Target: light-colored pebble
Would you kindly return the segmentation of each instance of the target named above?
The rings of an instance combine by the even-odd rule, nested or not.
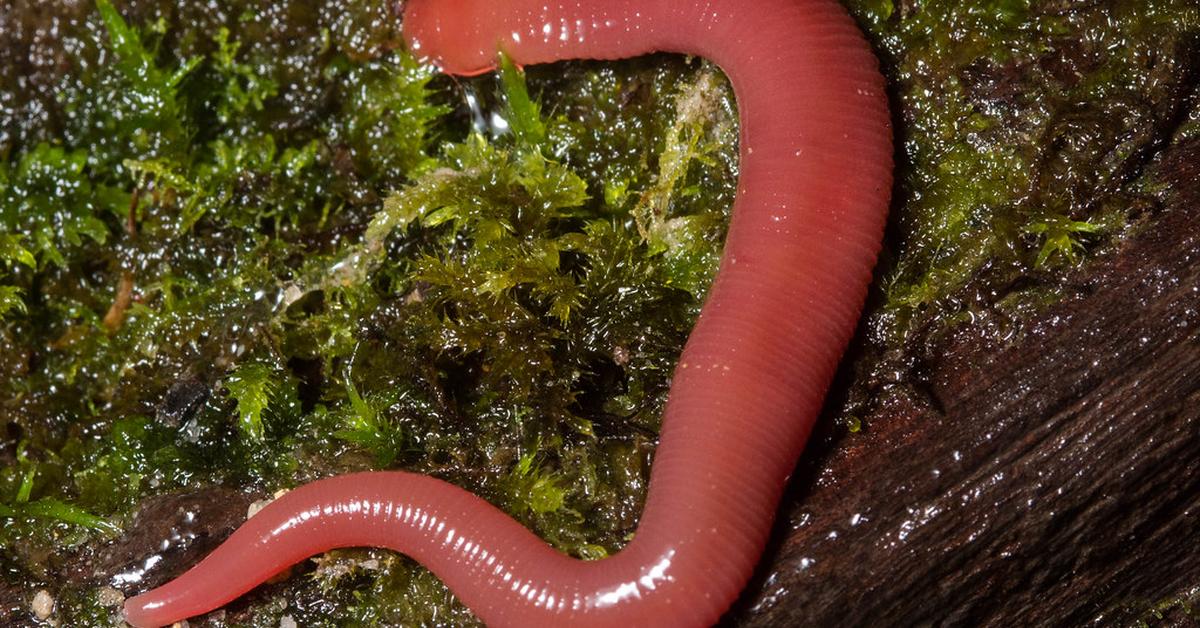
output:
[[[272,502],[274,499],[266,499],[255,501],[249,505],[247,513],[247,519],[251,518],[254,516]]]
[[[44,621],[48,619],[53,613],[55,601],[51,594],[46,590],[43,589],[36,592],[31,604],[31,610],[38,619]]]
[[[125,597],[122,592],[112,587],[106,586],[98,590],[97,595],[97,600],[100,605],[107,608],[119,607],[125,602]]]
[[[288,489],[280,489],[274,492],[271,498],[256,501],[250,504],[248,508],[247,519],[251,518],[272,502],[287,493]]]
[[[290,615],[285,615],[280,618],[279,628],[298,628],[297,623]]]

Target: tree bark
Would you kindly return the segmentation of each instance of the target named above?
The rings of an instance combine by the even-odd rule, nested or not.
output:
[[[1117,247],[1068,277],[1069,297],[999,336],[983,322],[966,324],[936,342],[923,385],[886,401],[866,419],[863,433],[826,434],[819,449],[806,456],[780,516],[790,524],[778,540],[768,566],[727,621],[742,626],[969,625],[1126,625],[1140,620],[1168,626],[1200,623],[1200,139],[1170,149],[1155,167],[1156,179],[1172,186],[1164,206],[1143,219]]]

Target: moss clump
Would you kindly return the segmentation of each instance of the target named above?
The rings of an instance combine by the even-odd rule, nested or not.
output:
[[[883,51],[884,64],[893,78],[901,128],[900,206],[880,309],[871,328],[880,345],[896,345],[914,328],[928,328],[931,318],[951,322],[988,306],[988,298],[970,305],[973,295],[1004,290],[1019,277],[1048,279],[1080,261],[1081,253],[1116,234],[1144,206],[1123,194],[1156,146],[1169,139],[1184,112],[1175,109],[1186,100],[1195,35],[1200,28],[1200,11],[1193,2],[1170,0],[1147,2],[1114,1],[1088,5],[1032,0],[993,0],[969,3],[865,1],[847,2]]]
[[[62,124],[30,121],[5,136],[0,193],[3,322],[0,334],[9,361],[0,375],[4,427],[12,438],[0,478],[5,577],[22,588],[48,581],[130,524],[133,511],[146,496],[218,483],[253,491],[274,490],[333,473],[370,468],[403,468],[436,475],[469,488],[506,509],[566,552],[593,559],[620,548],[636,523],[659,413],[674,362],[712,276],[732,194],[737,145],[732,95],[713,67],[675,59],[576,65],[564,76],[543,69],[529,92],[524,74],[509,66],[498,76],[455,85],[396,48],[392,28],[367,6],[332,1],[316,10],[289,5],[265,16],[248,3],[227,3],[195,15],[152,1],[119,6],[100,0],[66,31],[71,71],[37,79],[56,82],[61,98],[48,103]],[[352,569],[343,577],[296,577],[271,601],[245,612],[245,621],[271,624],[287,613],[308,626],[340,617],[402,624],[468,616],[434,578],[405,559],[374,551],[378,569]],[[89,624],[109,612],[93,604],[95,582],[85,579],[61,584],[63,621]],[[571,113],[585,110],[610,125],[603,135]],[[268,32],[279,30],[298,43],[290,58]],[[477,95],[476,112],[458,105],[462,89]],[[606,162],[591,152],[602,145],[613,154]]]

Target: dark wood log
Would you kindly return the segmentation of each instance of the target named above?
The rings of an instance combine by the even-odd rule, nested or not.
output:
[[[161,585],[177,576],[187,567],[196,563],[214,549],[246,519],[248,508],[254,499],[245,493],[221,487],[211,487],[195,491],[155,496],[144,500],[132,524],[118,540],[90,555],[85,555],[60,576],[73,583],[102,582],[130,591],[142,590]]]
[[[965,325],[937,341],[921,388],[891,397],[866,418],[864,432],[830,436],[805,459],[780,517],[791,524],[775,546],[769,565],[727,622],[744,626],[967,625],[1126,625],[1142,620],[1169,625],[1200,624],[1200,140],[1173,147],[1157,166],[1158,178],[1173,187],[1168,201],[1108,254],[1094,260],[1068,278],[1069,297],[1015,327],[1001,339],[982,322]]]

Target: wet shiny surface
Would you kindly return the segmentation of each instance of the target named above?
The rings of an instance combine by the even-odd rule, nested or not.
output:
[[[1156,198],[1164,190],[1159,184],[1110,187],[1113,172],[1130,172],[1123,160],[1140,164],[1146,142],[1153,142],[1161,123],[1170,131],[1173,77],[1195,76],[1180,61],[1186,58],[1175,42],[1195,21],[1197,6],[1191,1],[1156,0],[1081,2],[1051,1],[1027,3],[1027,15],[991,12],[991,8],[1004,3],[978,4],[919,4],[908,2],[895,3],[860,0],[846,2],[870,33],[885,61],[898,98],[893,102],[902,117],[908,157],[915,160],[901,171],[908,184],[902,187],[907,195],[896,214],[904,222],[892,241],[906,260],[900,290],[884,280],[889,304],[925,308],[925,316],[956,321],[961,316],[970,318],[969,334],[979,343],[991,338],[1008,342],[1020,338],[1010,316],[1034,317],[1044,298],[1018,304],[1017,311],[997,312],[986,308],[986,303],[1005,296],[1002,290],[1010,286],[1009,279],[995,269],[1001,258],[978,259],[989,269],[982,277],[955,265],[953,257],[943,258],[941,253],[953,253],[955,238],[965,238],[975,249],[987,249],[991,243],[1018,236],[1031,247],[1042,243],[1001,229],[979,232],[978,225],[996,226],[998,218],[1035,207],[1009,205],[1010,197],[981,195],[979,185],[961,185],[965,181],[1003,187],[1012,181],[994,176],[997,170],[1021,181],[1032,169],[1013,167],[1013,159],[995,160],[994,155],[1008,155],[1015,150],[1021,163],[1046,162],[1050,164],[1033,191],[1040,198],[1068,198],[1074,211],[1090,206],[1104,216],[1114,209],[1134,211],[1140,221],[1153,219],[1138,212],[1146,211],[1145,196]],[[810,530],[815,548],[785,554],[766,579],[764,598],[778,595],[777,603],[755,605],[770,613],[800,612],[808,621],[832,616],[821,612],[845,599],[860,600],[868,590],[872,600],[888,596],[869,573],[885,571],[890,560],[903,561],[910,570],[926,569],[945,561],[938,552],[910,552],[911,544],[922,542],[922,525],[915,526],[903,543],[870,544],[875,550],[869,558],[876,564],[868,569],[858,555],[848,573],[865,573],[869,576],[838,580],[841,587],[836,596],[819,594],[820,587],[787,585],[788,574],[811,571],[837,562],[846,551],[837,539],[852,539],[857,526],[870,526],[882,516],[891,517],[886,524],[879,523],[879,535],[890,534],[905,522],[919,521],[910,512],[924,512],[924,506],[912,496],[926,483],[944,481],[974,464],[989,464],[997,442],[1021,432],[988,429],[966,421],[959,429],[973,432],[952,450],[900,481],[892,482],[882,464],[870,462],[875,433],[883,439],[899,439],[919,428],[919,422],[898,433],[880,429],[879,423],[886,415],[854,407],[824,419],[859,431],[840,444],[862,458],[857,467],[835,460],[835,467],[821,477],[821,486],[829,488],[877,482],[905,488],[903,507],[887,511],[859,500],[852,508],[823,517],[819,512],[797,511],[790,522],[781,522],[778,532]],[[384,580],[404,585],[408,573],[418,569],[386,552],[363,551],[335,553],[323,560],[335,562],[363,556],[384,557],[391,563],[390,573],[349,580],[330,591],[327,578],[295,577],[283,584],[264,588],[229,612],[228,623],[259,621],[284,605],[303,625],[359,611],[365,604],[374,609],[388,608],[388,623],[463,623],[466,612],[449,600],[433,577],[421,571],[421,577],[436,594],[421,590],[407,591],[398,602],[395,591],[380,591],[375,581]],[[251,34],[262,24],[262,36],[240,33],[243,52],[256,51],[254,66],[270,69],[277,63],[260,61],[279,54],[277,64],[288,69],[282,81],[290,114],[279,123],[293,129],[303,128],[304,120],[329,119],[316,115],[330,90],[328,83],[308,78],[320,76],[325,67],[306,51],[325,50],[306,36],[309,31],[296,27],[307,19],[293,9],[317,6],[332,36],[334,50],[349,37],[374,47],[376,38],[348,27],[374,20],[361,19],[366,12],[382,7],[335,0],[324,2],[283,0],[250,3],[263,9],[249,25]],[[7,42],[5,63],[0,63],[0,76],[29,75],[20,89],[6,90],[0,97],[15,96],[18,115],[0,121],[34,130],[46,119],[53,120],[63,101],[47,77],[67,70],[60,53],[72,56],[80,42],[54,39],[55,34],[69,37],[81,27],[74,16],[96,11],[92,2],[55,0],[43,3],[15,3],[16,14],[0,10],[0,39]],[[1102,583],[1088,591],[1076,588],[1078,595],[1072,600],[1047,596],[1032,603],[1015,596],[988,596],[997,605],[1025,613],[1047,606],[1062,608],[1091,603],[1099,609],[1113,599],[1112,590],[1134,590],[1130,604],[1159,603],[1176,584],[1170,578],[1156,586],[1147,586],[1138,569],[1128,569],[1115,560],[1109,562],[1122,581],[1114,583],[1094,574],[1099,565],[1083,565],[1084,581]],[[117,3],[133,22],[159,15],[146,7],[164,7],[168,27],[186,40],[181,54],[194,54],[187,41],[206,41],[224,19],[238,20],[236,15],[229,15],[228,2],[181,4],[166,0],[128,0]],[[940,361],[960,354],[946,352],[944,346],[919,335],[902,347],[887,345],[895,361],[882,363],[878,374],[861,375],[869,366],[858,368],[858,379],[870,381],[883,377],[898,388],[920,387]],[[926,301],[914,306],[905,285],[931,272],[935,278],[952,268],[956,276],[975,276],[964,292],[945,298],[916,286]],[[548,79],[555,84],[559,73],[569,76],[594,68],[609,79],[623,80],[628,64],[574,64],[536,69],[529,81],[535,90]],[[103,413],[115,419],[132,407],[153,417],[160,390],[150,394],[144,382],[126,382],[115,401],[118,411]],[[70,409],[69,400],[52,406],[37,402],[42,390],[38,388],[25,398],[27,407],[15,410],[26,417],[25,426],[42,421],[52,425],[62,425],[61,409]],[[1123,359],[1106,354],[1105,331],[1095,329],[1075,351],[1087,352],[1100,369],[1119,367]],[[1178,569],[1164,569],[1152,551],[1131,543],[1129,547],[1147,573],[1187,574],[1189,565],[1177,563]],[[78,616],[91,601],[79,598],[72,604],[69,592],[55,592],[64,625],[87,623]],[[597,149],[587,161],[613,163],[629,144],[615,141],[611,134],[606,138],[597,133]],[[152,367],[173,379],[185,366],[167,342],[158,344],[162,349]],[[33,592],[0,586],[1,615],[8,611],[11,599],[16,618],[26,607]],[[1060,516],[1065,511],[1056,490],[1045,497],[1010,501],[1011,506],[1026,509],[1051,508]],[[1021,483],[1027,476],[1007,472],[1003,481],[970,503],[970,507],[983,507],[995,503],[988,497]],[[1146,270],[1148,285],[1159,291],[1181,279],[1168,268],[1151,266]],[[926,604],[947,608],[972,603],[972,595],[954,587],[955,596],[930,597]],[[1155,510],[1140,508],[1118,491],[1111,491],[1103,498],[1123,504],[1134,516],[1140,513],[1154,526]],[[175,576],[200,557],[170,556],[155,567]],[[1020,284],[1026,295],[1029,280],[1057,283],[1057,265],[1051,271],[1026,269]],[[1127,453],[1145,461],[1148,449],[1162,447],[1170,440],[1151,434],[1144,445],[1127,446]],[[65,561],[72,570],[80,561],[56,551],[46,567],[39,561],[29,573],[41,573],[48,567],[59,581],[54,561]],[[275,482],[254,474],[239,480],[225,479],[225,485],[243,490]],[[631,498],[619,508],[625,529],[631,529],[641,509],[630,504],[641,502]],[[22,371],[23,359],[0,362],[0,381]],[[959,504],[951,499],[948,507],[926,525],[940,525],[954,519]],[[164,463],[153,468],[150,483],[157,491],[178,490],[157,482],[170,466]],[[1138,329],[1137,342],[1157,346],[1161,329]],[[1128,486],[1143,477],[1132,463],[1117,465]],[[548,109],[563,110],[561,90],[551,89],[543,96]],[[9,547],[19,551],[18,561],[38,554],[24,538]],[[1014,383],[1014,392],[1025,395],[1040,388],[1036,382],[1027,379]],[[88,438],[107,438],[107,422],[87,425]],[[1186,559],[1185,543],[1156,545],[1164,552]],[[956,227],[952,217],[965,206],[971,208],[971,219],[966,227]],[[1143,372],[1138,388],[1141,394],[1156,390],[1154,376]],[[43,16],[44,20],[32,23],[5,21],[7,17],[24,13]],[[1151,414],[1154,400],[1129,417],[1140,424]],[[669,68],[683,60],[659,58],[637,62]],[[28,586],[40,586],[35,578],[9,572],[9,584],[25,580]],[[653,132],[636,125],[620,125],[623,134],[646,135]],[[979,442],[988,447],[978,460],[973,454],[977,434],[991,434]],[[980,555],[996,570],[1014,559]],[[880,404],[898,403],[911,410],[911,403],[893,401],[897,392],[879,394]],[[1060,462],[1077,466],[1088,462],[1088,456],[1067,456]],[[1044,320],[1045,328],[1039,339],[1052,339],[1058,327]],[[1188,457],[1163,462],[1166,468],[1186,468]],[[36,48],[27,55],[19,40],[34,36]],[[0,450],[0,457],[10,456],[18,441],[10,439]],[[1195,130],[1200,119],[1200,109],[1183,116]],[[433,619],[417,619],[431,615],[402,610],[405,605],[431,610]],[[834,483],[834,478],[857,471],[859,480]],[[130,563],[107,569],[104,577],[131,569]],[[603,118],[604,107],[597,107],[599,126],[612,125],[611,118]],[[1020,198],[1029,191],[1028,186],[1018,186],[1008,192]],[[24,350],[5,341],[5,351],[19,356]],[[199,476],[188,481],[192,488],[213,480]],[[1039,473],[1048,475],[1046,467],[1056,462],[1052,457],[1043,460]],[[0,152],[11,146],[11,136],[0,137]],[[143,542],[148,551],[158,546],[160,536]],[[1190,5],[1191,18],[1170,11]],[[363,594],[358,603],[348,597],[348,588]],[[982,117],[962,112],[961,106],[973,106]],[[1096,149],[1116,145],[1120,149],[1110,155]],[[1093,452],[1104,438],[1088,437]],[[1078,499],[1078,493],[1063,489],[1065,499]],[[1179,402],[1159,396],[1156,403],[1171,405]],[[371,48],[364,46],[351,56],[365,56]],[[1092,524],[1112,529],[1103,519],[1093,519]],[[602,97],[612,91],[603,85],[595,91]],[[1062,204],[1048,204],[1047,211],[1062,211]],[[174,47],[168,41],[162,51],[170,57]],[[1058,324],[1070,325],[1074,319],[1059,316]],[[640,473],[631,473],[632,482],[644,483]],[[891,499],[891,491],[876,492],[880,499]],[[478,80],[490,87],[495,79],[486,76]],[[1133,194],[1136,202],[1125,208],[1127,194]],[[1072,441],[1064,437],[1059,446],[1070,449]],[[1185,592],[1194,588],[1187,583],[1174,590]],[[91,289],[102,293],[109,286],[98,284]],[[187,13],[178,22],[171,10]],[[1012,24],[1014,30],[998,29],[997,24]],[[25,108],[23,97],[39,101]],[[1055,543],[1049,550],[1064,551],[1062,543]],[[185,33],[202,33],[198,39],[188,39]],[[1085,240],[1090,249],[1098,244],[1090,237]],[[926,255],[935,250],[940,255],[931,261]],[[26,57],[34,61],[33,69],[23,64]],[[69,492],[75,485],[68,481],[61,484]],[[991,127],[980,130],[979,122],[991,122]],[[944,246],[945,239],[928,235],[950,237],[950,247]],[[1150,26],[1159,21],[1167,22],[1161,29]],[[205,334],[213,334],[217,327],[205,327]],[[1184,529],[1176,539],[1190,539]],[[386,152],[375,148],[369,151],[377,156]],[[981,46],[990,52],[981,56],[977,53]],[[585,154],[576,144],[572,154]],[[312,474],[305,464],[299,474]],[[1036,214],[1026,218],[1026,222],[1037,222]],[[931,419],[942,430],[948,430],[935,418]],[[207,252],[223,256],[219,250],[209,248]],[[137,536],[139,532],[125,527],[128,534]],[[946,88],[961,84],[965,91]],[[870,363],[878,358],[870,357],[858,363]],[[10,425],[9,438],[18,438]],[[257,330],[246,337],[262,337]],[[1117,407],[1108,400],[1101,407]],[[44,462],[38,477],[48,470]],[[902,412],[899,421],[911,418]],[[39,338],[27,341],[35,347]],[[235,312],[230,318],[245,318]],[[1117,193],[1116,203],[1108,196]],[[567,96],[567,103],[579,102]],[[964,151],[962,145],[977,149]],[[1137,308],[1148,304],[1139,300]]]
[[[475,74],[493,67],[497,44],[519,65],[575,58],[612,59],[663,51],[703,55],[721,65],[735,86],[741,115],[741,176],[723,264],[675,372],[644,513],[633,541],[614,557],[585,563],[556,552],[498,509],[451,485],[412,474],[366,474],[328,479],[297,489],[252,518],[230,541],[182,578],[127,602],[126,614],[137,626],[167,622],[220,606],[299,559],[335,546],[384,546],[409,554],[436,573],[477,616],[492,625],[708,625],[717,620],[744,586],[763,549],[783,487],[805,443],[841,355],[855,328],[880,244],[892,185],[891,132],[882,76],[866,42],[840,4],[824,0],[770,0],[750,7],[736,0],[694,3],[667,1],[459,3],[418,0],[407,5],[405,31],[414,48],[453,74]],[[794,227],[780,227],[784,215],[796,218]]]
[[[941,357],[928,375],[928,398],[912,393],[890,396],[889,403],[864,417],[872,427],[858,435],[825,435],[803,464],[786,512],[793,525],[780,541],[770,570],[762,574],[758,592],[733,614],[734,623],[751,626],[857,624],[883,617],[903,617],[906,624],[949,622],[977,625],[1131,625],[1173,614],[1163,625],[1186,625],[1196,599],[1200,504],[1200,382],[1193,376],[1200,364],[1200,198],[1200,141],[1172,150],[1151,175],[1177,191],[1155,222],[1114,252],[1068,279],[1079,293],[999,337],[989,335],[984,319],[937,344]]]

